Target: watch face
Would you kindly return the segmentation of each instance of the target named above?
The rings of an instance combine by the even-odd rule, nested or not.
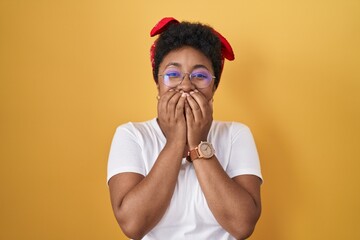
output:
[[[202,154],[205,158],[209,158],[213,156],[213,151],[212,146],[208,143],[204,142],[200,144],[199,149]]]

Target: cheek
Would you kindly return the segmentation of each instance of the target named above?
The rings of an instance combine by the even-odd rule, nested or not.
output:
[[[213,97],[214,91],[212,91],[212,88],[207,88],[209,89],[204,90],[206,89],[199,90],[204,96],[209,102]]]
[[[213,97],[215,93],[216,90],[213,83],[207,88],[199,90],[199,91],[203,93],[206,99],[210,101]]]
[[[162,84],[158,84],[157,87],[158,95],[161,96],[165,93],[171,89]]]

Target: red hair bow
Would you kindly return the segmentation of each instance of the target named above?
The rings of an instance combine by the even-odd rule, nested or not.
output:
[[[162,33],[163,31],[167,29],[167,27],[171,25],[173,23],[179,23],[179,21],[174,18],[170,17],[166,17],[159,21],[153,28],[150,33],[150,36],[153,37],[157,35]]]
[[[153,37],[157,35],[162,33],[164,31],[172,24],[177,24],[180,22],[174,18],[170,17],[168,17],[161,19],[152,29],[149,36]],[[213,33],[219,37],[221,44],[221,52],[223,59],[225,58],[230,61],[234,60],[235,58],[234,53],[230,44],[220,33],[213,29],[212,28]],[[156,41],[155,41],[150,50],[150,54],[152,65],[153,69],[155,64],[154,61],[155,51],[156,45]],[[224,60],[223,62],[222,60],[222,66],[223,64]]]

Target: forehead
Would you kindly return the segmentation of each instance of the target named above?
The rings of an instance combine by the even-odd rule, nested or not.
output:
[[[159,67],[160,70],[163,70],[170,66],[174,66],[186,70],[190,70],[194,68],[194,67],[203,66],[209,70],[209,71],[213,71],[211,62],[203,53],[196,49],[191,47],[186,46],[172,51],[167,54],[163,59]]]

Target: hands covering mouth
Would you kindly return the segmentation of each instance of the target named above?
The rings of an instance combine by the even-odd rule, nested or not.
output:
[[[190,149],[194,148],[202,141],[206,141],[213,119],[212,115],[213,111],[212,99],[207,100],[203,94],[196,89],[188,93],[187,92],[171,89],[158,98],[158,118],[159,124],[168,142],[176,142],[184,144],[187,144]]]

